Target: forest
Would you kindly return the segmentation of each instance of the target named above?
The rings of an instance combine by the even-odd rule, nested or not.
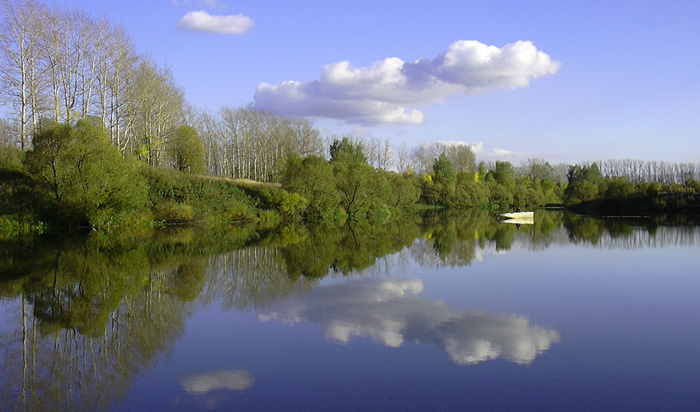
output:
[[[31,0],[0,0],[0,226],[4,235],[23,235],[60,227],[85,227],[97,230],[178,224],[226,225],[248,221],[271,227],[296,222],[387,221],[423,210],[479,208],[496,212],[550,206],[562,206],[589,213],[624,214],[686,212],[697,213],[700,209],[700,164],[633,160],[607,160],[568,165],[532,158],[517,166],[507,161],[479,161],[469,145],[460,143],[428,143],[411,149],[404,143],[393,147],[388,139],[325,136],[308,121],[259,110],[251,105],[224,107],[214,113],[191,106],[169,69],[138,50],[124,28],[104,18],[95,18],[81,10],[72,10]]]

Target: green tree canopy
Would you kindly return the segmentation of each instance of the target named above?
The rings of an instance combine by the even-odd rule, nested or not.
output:
[[[451,203],[455,193],[455,189],[457,178],[452,163],[448,158],[446,154],[442,153],[439,157],[435,159],[433,166],[434,175],[433,180],[436,185],[439,185],[439,200],[441,205],[449,206]]]
[[[74,223],[81,223],[96,226],[109,223],[114,213],[131,210],[143,205],[148,194],[144,180],[133,163],[123,158],[118,148],[110,143],[105,131],[97,119],[82,119],[74,127],[53,123],[43,128],[34,138],[33,149],[26,156],[26,166],[31,175],[47,189],[62,214]]]
[[[515,175],[513,167],[511,163],[506,161],[496,161],[495,169],[491,171],[491,174],[497,183],[504,186],[509,189],[513,189],[516,183],[515,179]]]
[[[362,143],[358,142],[353,142],[349,137],[343,137],[341,140],[335,139],[330,146],[330,150],[331,162],[358,163],[367,163],[367,159],[363,151]]]
[[[205,151],[204,144],[194,127],[182,125],[176,128],[173,133],[169,143],[169,151],[176,169],[180,171],[194,173],[203,173],[205,170]]]
[[[332,168],[328,161],[318,156],[310,156],[303,158],[293,155],[285,159],[281,180],[283,187],[289,191],[302,195],[310,203],[306,212],[306,218],[310,220],[317,220],[330,215],[337,207],[340,200],[336,188],[336,179]]]

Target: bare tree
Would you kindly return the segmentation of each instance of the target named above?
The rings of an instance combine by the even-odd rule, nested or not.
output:
[[[32,94],[37,88],[37,67],[39,60],[41,29],[40,22],[44,7],[36,1],[30,0],[0,0],[0,7],[3,17],[0,21],[0,86],[0,92],[3,98],[16,108],[19,123],[20,145],[22,150],[28,148],[28,125],[32,118],[32,101],[36,96]]]
[[[396,150],[396,155],[397,169],[399,173],[404,173],[408,170],[410,163],[410,153],[406,143],[402,142]]]
[[[311,126],[308,121],[301,119],[291,119],[255,109],[250,105],[234,109],[226,106],[220,110],[218,118],[207,114],[200,125],[204,129],[200,134],[208,146],[206,150],[211,171],[230,177],[239,178],[246,178],[264,181],[274,180],[278,172],[278,162],[283,158],[293,154],[302,156],[323,154],[324,148],[318,131]],[[213,169],[212,164],[216,165]]]

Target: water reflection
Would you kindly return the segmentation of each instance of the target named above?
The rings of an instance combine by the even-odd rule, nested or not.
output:
[[[690,220],[671,227],[652,220],[593,219],[556,212],[537,212],[533,225],[517,226],[498,223],[481,211],[458,217],[437,216],[386,225],[350,225],[328,228],[287,228],[279,233],[257,233],[245,227],[223,233],[204,233],[188,229],[121,238],[98,236],[41,243],[0,244],[0,403],[16,410],[106,410],[129,393],[135,376],[148,372],[161,356],[170,352],[175,342],[186,334],[185,322],[200,305],[220,305],[225,311],[259,309],[260,318],[319,324],[326,338],[343,343],[362,336],[393,348],[414,341],[442,349],[455,364],[470,364],[498,358],[526,365],[560,339],[556,331],[531,324],[526,316],[508,316],[460,310],[417,296],[424,288],[424,280],[398,281],[390,276],[412,262],[432,268],[469,266],[491,254],[504,253],[515,247],[530,250],[574,244],[590,247],[635,249],[639,248],[700,245],[700,231]],[[245,371],[231,370],[181,376],[180,385],[189,394],[185,404],[206,393],[207,402],[215,402],[223,391],[248,389],[255,380]],[[318,287],[318,280],[327,276],[350,277],[369,273],[388,274],[387,279],[371,279]]]
[[[209,392],[217,390],[238,391],[245,390],[252,386],[255,381],[246,370],[223,370],[221,371],[214,371],[205,373],[191,374],[184,375],[178,378],[178,381],[188,394],[205,394]]]
[[[400,347],[405,341],[433,345],[444,351],[454,363],[462,365],[472,364],[501,357],[506,360],[520,364],[529,364],[541,353],[561,339],[556,331],[529,324],[528,317],[495,315],[477,311],[459,311],[449,308],[442,302],[416,297],[424,288],[423,280],[366,279],[359,281],[317,287],[305,295],[297,295],[274,303],[258,312],[261,320],[275,319],[286,322],[312,322],[318,324],[327,338],[340,343],[347,343],[354,337],[369,337],[376,342],[392,347]]]
[[[149,369],[160,356],[171,351],[173,345],[182,335],[185,321],[192,313],[192,301],[197,298],[205,283],[207,255],[244,246],[250,233],[242,232],[217,241],[205,235],[185,230],[158,234],[146,239],[107,239],[101,236],[28,245],[22,252],[24,259],[16,259],[14,255],[0,254],[4,275],[0,280],[0,316],[4,319],[0,329],[0,352],[3,362],[0,372],[0,404],[12,410],[24,411],[83,410],[109,410],[115,401],[126,397],[135,376]]]
[[[210,410],[220,409],[225,404],[230,402],[230,397],[228,392],[238,392],[247,390],[254,384],[255,380],[248,371],[242,370],[221,370],[202,373],[184,375],[179,377],[178,381],[188,396],[177,396],[173,402],[173,407],[180,409],[200,409],[202,408]]]

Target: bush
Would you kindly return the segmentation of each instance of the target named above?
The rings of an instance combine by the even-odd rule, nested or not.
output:
[[[0,168],[11,170],[22,170],[23,155],[22,151],[16,148],[12,147],[5,146],[0,143]]]
[[[245,223],[254,222],[258,219],[254,211],[249,207],[241,203],[237,203],[232,205],[225,213],[226,218],[231,222]]]
[[[302,216],[309,204],[306,198],[297,193],[284,193],[279,206],[279,210],[282,216],[285,221],[293,221],[300,220]]]
[[[157,204],[154,208],[154,218],[158,221],[167,224],[180,224],[193,223],[195,219],[195,212],[192,206],[171,201],[166,201]]]

